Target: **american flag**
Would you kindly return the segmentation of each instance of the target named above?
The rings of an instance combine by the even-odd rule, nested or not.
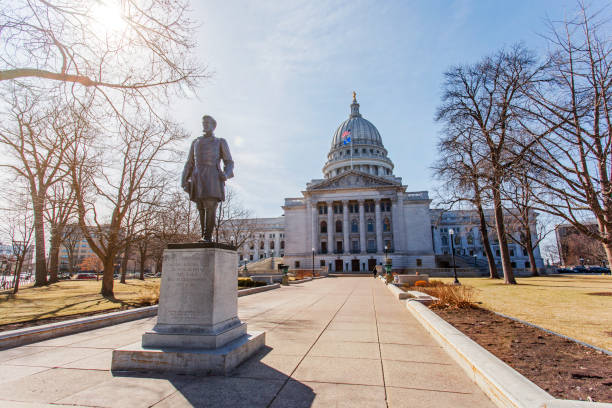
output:
[[[348,130],[346,130],[342,133],[341,137],[343,140],[343,144],[345,145],[351,142],[351,132],[349,128]]]

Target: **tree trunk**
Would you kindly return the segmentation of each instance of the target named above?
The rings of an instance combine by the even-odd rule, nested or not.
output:
[[[104,268],[102,280],[101,294],[105,297],[114,297],[113,286],[114,282],[113,278],[114,272],[114,267],[115,255],[106,256],[103,263],[104,264]]]
[[[144,261],[145,260],[141,259],[139,267],[140,267],[140,275],[139,279],[142,280],[144,280]]]
[[[164,258],[160,257],[156,260],[156,272],[157,274],[161,274],[162,272],[163,259]]]
[[[60,246],[61,242],[62,228],[59,226],[52,226],[50,245],[49,259],[49,277],[50,275],[49,283],[53,283],[58,282],[59,256]]]
[[[493,195],[494,211],[496,226],[500,249],[503,273],[504,273],[504,283],[509,284],[516,284],[511,265],[509,251],[505,229],[503,212],[499,186],[493,186],[492,191]]]
[[[612,240],[611,242],[603,244],[607,259],[608,263],[607,267],[612,269]]]
[[[45,255],[45,241],[44,220],[43,216],[44,208],[44,204],[42,200],[35,198],[33,204],[35,239],[35,282],[34,286],[44,286],[48,284],[47,279],[47,271]]]
[[[494,256],[491,248],[489,239],[485,215],[481,204],[478,204],[477,207],[479,215],[480,221],[480,230],[482,238],[482,242],[485,252],[487,259],[489,270],[489,278],[494,279],[500,279],[497,269]]]
[[[129,243],[126,243],[124,254],[121,264],[121,274],[120,283],[126,284],[126,281],[127,268],[128,262],[128,258],[129,250],[130,248]]]
[[[530,262],[530,266],[531,276],[539,276],[539,275],[535,259],[533,244],[530,227],[528,222],[525,222],[525,240],[523,248],[527,251]]]
[[[140,270],[140,280],[144,280],[144,274],[145,264],[147,252],[147,247],[145,244],[144,248],[142,245],[140,248],[140,260],[139,264]]]
[[[20,278],[23,265],[23,257],[21,260],[17,260],[16,266],[15,277],[15,282],[13,290],[13,294],[17,294],[19,289]]]

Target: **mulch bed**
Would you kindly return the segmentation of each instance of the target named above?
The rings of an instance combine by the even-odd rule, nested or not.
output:
[[[612,356],[536,328],[499,316],[488,310],[480,308],[468,308],[464,309],[433,309],[438,315],[550,394],[557,398],[575,400],[590,400],[601,402],[612,402]]]
[[[29,327],[33,327],[53,323],[81,318],[100,314],[104,314],[141,307],[147,306],[149,305],[143,305],[134,307],[130,306],[123,306],[119,308],[80,313],[62,316],[19,322],[0,325],[0,332],[20,329]]]

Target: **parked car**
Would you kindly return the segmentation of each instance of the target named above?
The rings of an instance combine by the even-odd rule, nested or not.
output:
[[[588,272],[587,268],[583,266],[579,265],[573,268],[573,272],[578,273],[584,273]]]
[[[571,269],[565,268],[558,268],[557,271],[557,273],[573,273],[575,272]]]
[[[71,278],[70,274],[66,272],[58,274],[58,279],[61,280],[67,280]]]
[[[606,268],[607,267],[592,266],[588,268],[588,271],[592,273],[596,273],[601,274],[599,273],[607,274],[611,274],[610,269]]]
[[[75,278],[75,279],[84,280],[89,280],[93,279],[93,280],[97,279],[97,275],[94,273],[78,273]]]

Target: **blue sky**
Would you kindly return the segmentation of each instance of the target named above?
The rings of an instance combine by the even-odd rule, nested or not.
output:
[[[378,128],[395,167],[395,175],[402,177],[409,191],[434,190],[430,167],[436,156],[435,145],[439,129],[433,119],[441,94],[442,73],[452,65],[472,62],[506,45],[521,41],[538,52],[545,53],[546,19],[558,20],[576,13],[575,0],[525,1],[359,1],[201,1],[193,1],[193,18],[201,23],[197,35],[199,59],[207,65],[211,77],[203,82],[194,99],[177,101],[170,113],[196,137],[201,133],[200,117],[208,113],[218,120],[217,135],[228,140],[236,164],[235,177],[229,183],[238,193],[243,205],[260,217],[281,216],[284,197],[298,197],[309,179],[322,177],[321,171],[335,128],[348,117],[352,90],[356,91],[362,115]],[[602,7],[603,0],[590,3],[595,8]]]

